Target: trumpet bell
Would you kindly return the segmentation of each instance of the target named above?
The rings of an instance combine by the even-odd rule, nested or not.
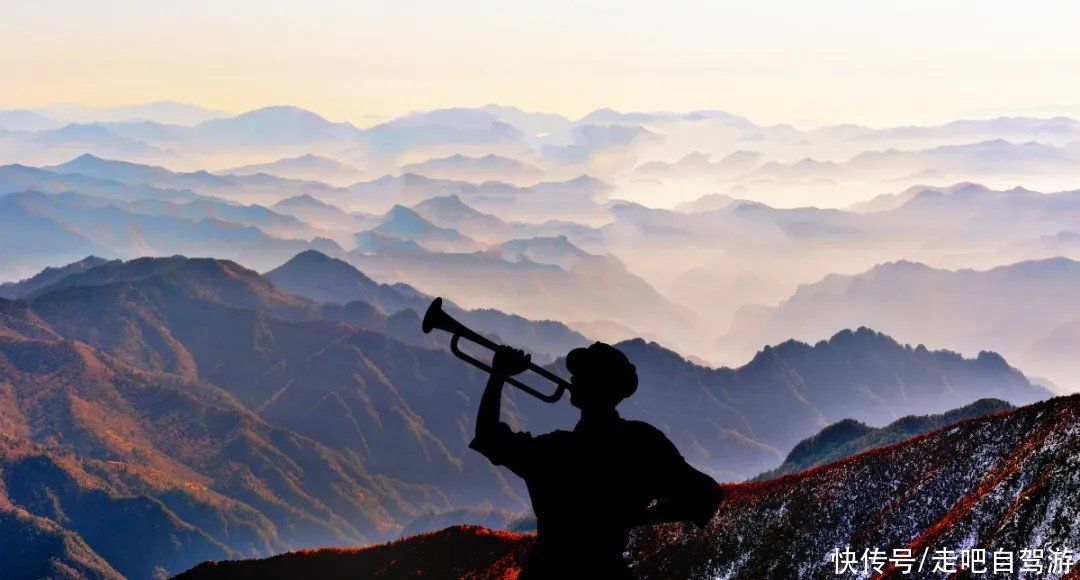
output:
[[[436,329],[445,331],[453,335],[462,335],[470,340],[474,339],[475,332],[464,325],[445,312],[442,307],[443,301],[441,297],[434,299],[426,311],[422,323],[422,331],[427,334]]]
[[[426,311],[422,321],[422,329],[425,334],[429,333],[434,329],[439,327],[437,323],[439,319],[446,316],[442,309],[442,297],[437,297],[432,302]]]

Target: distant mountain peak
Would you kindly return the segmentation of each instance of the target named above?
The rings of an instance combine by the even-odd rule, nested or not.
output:
[[[426,225],[432,225],[419,214],[413,210],[400,204],[395,204],[386,214],[386,221],[406,221]]]
[[[495,222],[502,222],[502,220],[493,215],[482,212],[469,205],[457,194],[432,197],[418,203],[409,208],[414,213],[426,219],[425,213],[435,212],[447,217],[452,216],[458,220],[469,218],[491,220],[493,226]]]
[[[85,165],[90,164],[99,165],[103,165],[111,163],[115,163],[119,164],[128,162],[108,160],[89,153],[83,153],[65,163],[53,167],[58,168],[71,165]]]
[[[333,208],[334,206],[330,205],[307,193],[287,198],[274,205],[286,206],[292,204],[318,208]]]
[[[789,339],[774,345],[766,345],[756,354],[747,366],[760,366],[770,364],[777,359],[793,356],[803,356],[813,351],[833,349],[856,351],[903,352],[932,355],[939,353],[960,356],[950,351],[931,351],[921,344],[916,348],[902,344],[887,334],[863,326],[853,329],[841,329],[828,338],[811,345],[801,340]],[[976,359],[969,359],[983,365],[988,365],[1001,369],[1013,370],[1001,355],[991,352],[984,352]]]
[[[300,262],[308,261],[322,263],[337,261],[336,259],[316,250],[306,250],[295,255],[289,262],[296,261],[302,261]]]
[[[602,187],[606,185],[604,181],[590,175],[582,174],[563,183],[577,186],[580,185],[585,185],[589,186]]]
[[[71,103],[59,103],[40,108],[35,111],[51,119],[67,122],[150,123],[181,126],[191,126],[207,120],[228,116],[225,112],[207,109],[196,105],[170,100],[160,100],[151,102],[105,107],[92,107]]]
[[[592,255],[573,244],[565,234],[561,234],[553,236],[539,236],[531,238],[511,240],[504,243],[503,246],[507,248],[523,249],[528,248],[540,248],[540,247],[562,251],[566,251],[581,256],[589,256]]]
[[[520,184],[535,183],[544,173],[540,168],[515,158],[491,153],[481,156],[473,156],[457,153],[449,156],[433,158],[400,167],[402,173],[423,175],[435,178],[460,180],[472,183],[480,183],[492,181],[512,182]]]
[[[711,154],[699,151],[694,151],[677,160],[677,164],[687,164],[691,165],[704,164],[706,165],[710,163],[711,158]]]
[[[288,105],[274,105],[256,109],[240,114],[235,118],[252,118],[257,117],[275,119],[294,119],[324,122],[330,122],[317,113],[299,107]]]
[[[358,245],[370,250],[382,247],[387,240],[382,240],[378,237],[389,237],[415,244],[428,250],[457,252],[474,250],[478,247],[475,241],[454,229],[437,226],[417,212],[397,203],[384,216],[380,223],[373,229],[357,234]],[[395,243],[392,247],[402,247]]]
[[[316,268],[320,270],[320,275],[328,271],[333,271],[335,275],[343,275],[365,284],[377,284],[358,269],[344,261],[327,255],[316,250],[306,250],[299,253],[285,263],[272,271],[267,275],[272,279],[276,276],[286,276],[309,275],[313,273],[311,269]]]
[[[80,155],[71,161],[71,163],[76,163],[74,162],[83,163],[96,162],[98,163],[107,161],[90,153],[85,153]]]
[[[539,236],[531,238],[514,239],[504,242],[498,246],[504,258],[513,261],[527,261],[558,266],[566,270],[573,270],[579,263],[586,262],[590,263],[603,262],[606,258],[588,253],[572,243],[566,235],[561,234],[554,236]]]
[[[420,202],[412,207],[422,206],[427,207],[431,206],[435,207],[467,209],[477,211],[465,203],[457,193],[448,195],[432,197]]]
[[[1020,273],[1029,276],[1037,276],[1051,274],[1065,271],[1080,272],[1080,261],[1064,256],[1057,256],[1047,258],[1023,261],[995,267],[984,272],[1004,273],[1009,272]]]
[[[376,229],[382,233],[416,233],[441,230],[448,232],[454,231],[438,227],[414,210],[403,205],[395,204],[385,215],[382,222]]]
[[[840,346],[857,344],[868,345],[890,348],[904,348],[901,344],[886,334],[874,330],[864,326],[853,329],[843,329],[837,332],[823,343],[833,346]]]
[[[730,208],[735,202],[741,201],[729,195],[717,193],[711,193],[700,196],[696,199],[676,205],[673,209],[677,211],[692,213],[723,210]]]
[[[87,153],[78,156],[62,164],[42,168],[47,171],[62,174],[74,174],[102,180],[106,180],[133,185],[142,185],[166,187],[174,187],[174,179],[180,176],[193,177],[191,176],[205,177],[211,180],[220,180],[221,178],[202,172],[178,174],[162,166],[136,163],[118,159],[109,159]]]
[[[201,138],[237,144],[257,145],[264,147],[274,144],[302,144],[306,146],[318,141],[331,140],[344,145],[350,142],[359,142],[364,133],[347,122],[332,122],[313,112],[293,106],[270,106],[246,112],[237,116],[210,120],[193,127],[193,134]]]
[[[213,287],[225,288],[239,284],[251,290],[260,291],[270,288],[270,283],[254,271],[250,270],[231,260],[212,258],[191,258],[179,255],[164,257],[142,257],[123,262],[118,260],[105,262],[89,269],[66,277],[36,292],[37,295],[77,286],[96,286],[124,282],[134,282],[157,278],[170,279],[206,291]]]
[[[935,270],[924,263],[901,259],[894,261],[882,263],[874,266],[866,273],[900,273],[925,272]]]
[[[250,175],[259,173],[279,176],[285,178],[305,180],[324,180],[328,178],[343,183],[352,183],[363,175],[361,171],[350,165],[332,158],[310,153],[295,157],[287,157],[268,162],[240,166],[218,171],[219,174],[232,175]]]

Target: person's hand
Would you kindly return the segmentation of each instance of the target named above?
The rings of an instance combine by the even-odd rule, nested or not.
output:
[[[521,373],[527,369],[531,361],[531,355],[527,355],[523,351],[506,346],[501,346],[495,351],[492,362],[493,374],[500,377],[508,377]]]

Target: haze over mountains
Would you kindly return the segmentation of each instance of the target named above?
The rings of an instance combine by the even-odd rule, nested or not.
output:
[[[1074,190],[1080,123],[1063,117],[974,119],[926,127],[873,128],[845,125],[805,130],[785,125],[765,126],[719,110],[685,113],[596,111],[577,120],[497,106],[418,112],[363,129],[294,107],[276,106],[231,116],[169,102],[103,111],[71,107],[0,114],[0,161],[23,163],[0,166],[1,279],[12,281],[94,254],[108,259],[179,254],[227,258],[264,271],[309,248],[348,261],[381,283],[406,283],[429,295],[444,295],[469,308],[489,307],[535,319],[554,319],[601,339],[649,338],[713,364],[738,364],[762,345],[795,336],[818,341],[845,327],[880,327],[908,342],[960,349],[971,356],[987,346],[1067,390],[1076,388],[1080,373],[1063,358],[1078,342],[1068,317],[1055,322],[1048,306],[1035,316],[1015,316],[1012,343],[894,330],[887,317],[902,318],[903,305],[878,306],[882,318],[835,320],[801,334],[799,320],[766,336],[747,326],[746,313],[781,304],[831,275],[858,276],[888,262],[911,262],[946,271],[981,270],[1055,258],[1080,259],[1080,195]],[[957,326],[970,326],[971,309],[951,312]]]
[[[450,157],[431,159],[422,162],[405,165],[401,168],[403,172],[417,174],[435,178],[475,182],[497,181],[526,185],[537,182],[544,172],[537,167],[516,159],[489,154],[483,157],[470,157],[457,154]]]
[[[296,548],[369,544],[449,522],[505,522],[528,507],[523,486],[467,448],[483,377],[447,352],[445,335],[420,333],[420,317],[433,296],[442,296],[451,315],[500,342],[523,347],[561,374],[565,352],[599,339],[617,344],[637,366],[642,387],[620,410],[662,428],[692,464],[724,481],[740,481],[781,465],[797,444],[832,424],[864,426],[825,455],[889,437],[901,416],[948,413],[990,396],[1020,406],[1080,387],[1080,324],[1075,307],[1080,269],[1079,123],[1068,119],[994,119],[900,128],[762,126],[719,110],[687,113],[597,111],[577,120],[497,106],[419,112],[363,129],[287,105],[232,115],[166,103],[106,111],[75,109],[0,112],[0,324],[0,534],[24,551],[27,574],[62,574],[63,569],[140,578],[181,571],[201,561],[264,556]],[[573,425],[569,406],[543,404],[510,390],[504,415],[512,425],[538,432]],[[636,546],[672,554],[671,563],[704,550],[731,550],[727,531]],[[748,488],[743,520],[766,514],[776,497],[801,498],[820,481],[809,474],[797,488]],[[955,500],[975,483],[959,462],[942,480]],[[951,445],[989,445],[979,430],[936,438]],[[852,494],[859,490],[841,467],[825,467]]]
[[[1039,377],[1080,377],[1073,337],[1080,336],[1080,313],[1075,306],[1080,282],[1080,263],[1063,257],[1000,266],[989,270],[941,270],[910,262],[896,262],[880,265],[854,276],[830,276],[815,284],[805,285],[789,298],[774,308],[747,308],[740,312],[727,335],[720,339],[725,351],[749,353],[758,345],[784,336],[815,341],[828,336],[833,328],[865,324],[904,341],[918,339],[932,345],[951,344],[963,350],[985,348],[1009,354],[1010,360]]]
[[[1070,189],[1080,186],[1067,177],[1077,164],[1080,123],[1064,117],[971,119],[936,126],[876,128],[840,125],[804,131],[789,125],[762,125],[721,111],[700,111],[688,114],[597,111],[576,120],[506,107],[459,108],[413,113],[366,129],[335,122],[296,107],[272,106],[234,116],[173,103],[159,103],[100,111],[74,107],[0,112],[0,162],[39,165],[60,163],[74,156],[71,150],[162,165],[181,170],[218,170],[316,155],[350,166],[371,175],[415,173],[435,178],[476,182],[496,180],[525,185],[543,180],[562,181],[586,173],[619,186],[627,199],[667,207],[712,191],[734,194],[745,191],[747,197],[786,208],[808,203],[838,208],[876,193],[929,182],[939,185],[966,180],[1004,189],[1021,183],[1034,189]]]
[[[299,157],[287,158],[268,163],[254,164],[226,169],[219,172],[228,175],[252,175],[265,174],[290,179],[327,182],[332,185],[345,186],[359,181],[364,174],[350,165],[329,158],[308,154]]]

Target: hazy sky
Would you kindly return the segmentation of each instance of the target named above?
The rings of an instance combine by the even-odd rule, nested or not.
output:
[[[332,119],[368,124],[374,119],[414,110],[494,102],[576,116],[601,106],[627,110],[719,108],[768,122],[808,119],[886,124],[940,120],[983,110],[1028,110],[1049,105],[1080,106],[1080,4],[1074,2],[906,1],[727,2],[643,1],[602,2],[553,0],[543,2],[256,0],[175,1],[81,0],[0,0],[0,108],[29,107],[64,101],[106,105],[173,99],[236,112],[272,104],[293,104],[315,110]]]

